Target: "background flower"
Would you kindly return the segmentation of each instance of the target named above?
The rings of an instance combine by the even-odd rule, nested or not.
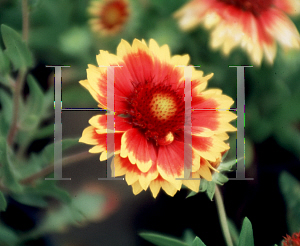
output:
[[[286,235],[286,237],[284,237],[285,241],[284,239],[283,246],[299,246],[300,244],[300,233],[294,233],[292,236]]]
[[[100,35],[115,35],[122,30],[128,21],[130,12],[129,7],[129,2],[126,0],[92,0],[89,9],[89,14],[93,17],[89,20],[92,30]]]
[[[265,1],[249,0],[245,1],[237,0],[192,0],[173,15],[179,20],[179,24],[182,29],[187,30],[194,28],[199,24],[203,24],[208,29],[212,29],[210,40],[210,44],[213,49],[221,49],[225,55],[228,55],[232,49],[239,46],[247,52],[252,62],[256,65],[260,65],[264,55],[268,62],[272,64],[276,55],[276,41],[285,49],[292,48],[300,49],[300,36],[298,31],[294,24],[285,14],[294,15],[300,13],[300,5],[298,1],[282,0],[269,0]]]

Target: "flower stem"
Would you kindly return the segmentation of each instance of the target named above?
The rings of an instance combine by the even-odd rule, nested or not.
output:
[[[27,73],[26,69],[22,68],[21,68],[18,74],[17,80],[16,80],[14,93],[13,104],[13,114],[11,126],[8,133],[7,139],[8,145],[12,145],[18,127],[17,122],[18,124],[19,104],[20,98],[22,91],[24,83],[26,73]],[[29,21],[28,0],[22,0],[22,36],[24,41],[27,42],[28,38],[29,26]]]
[[[40,178],[44,177],[53,172],[53,165],[49,165],[40,171],[20,181],[21,184],[26,185],[32,184],[37,180]],[[62,159],[62,166],[65,167],[70,164],[86,159],[92,156],[88,151],[84,151],[86,152],[83,152],[66,157]]]
[[[18,125],[19,105],[20,98],[24,83],[25,79],[26,71],[25,69],[21,69],[18,74],[17,80],[16,81],[14,93],[13,98],[13,112],[12,121],[8,134],[7,139],[7,143],[10,145],[12,145],[14,138],[15,135],[17,131]]]
[[[226,243],[227,246],[233,246],[233,243],[231,238],[229,229],[227,221],[227,217],[226,214],[222,197],[221,193],[217,185],[216,184],[215,193],[216,203],[220,221],[222,230]]]

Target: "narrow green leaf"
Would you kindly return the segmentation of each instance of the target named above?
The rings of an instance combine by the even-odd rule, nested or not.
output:
[[[24,107],[24,110],[20,112],[20,129],[26,132],[31,131],[31,132],[35,130],[38,126],[44,113],[43,111],[44,107],[44,95],[42,90],[38,83],[33,76],[29,74],[27,77],[27,81],[29,88],[29,95],[26,101],[26,103]],[[27,134],[24,138],[28,138]]]
[[[1,121],[0,128],[0,138],[2,135],[2,137],[6,138],[8,134],[10,126],[5,120],[5,119],[3,111],[0,111],[0,123]]]
[[[52,197],[57,199],[65,203],[69,203],[71,202],[71,198],[69,194],[66,190],[63,189],[58,187],[55,180],[44,180],[43,182],[34,188],[33,188],[30,190],[32,194],[39,195],[46,197]]]
[[[221,162],[219,167],[218,168],[219,171],[231,171],[235,169],[234,167],[236,166],[237,162],[238,161],[244,159],[244,157],[238,159],[234,159],[226,162]]]
[[[13,112],[13,106],[12,97],[7,93],[3,90],[0,90],[0,101],[2,106],[2,110],[0,111],[3,113],[3,117],[6,123],[9,125],[11,124]]]
[[[279,185],[285,201],[287,206],[287,225],[290,233],[292,234],[292,233],[300,231],[300,209],[299,211],[300,203],[300,182],[294,177],[290,174],[286,172],[282,172],[279,178]]]
[[[7,246],[12,246],[16,245],[16,244],[18,240],[18,235],[11,229],[3,224],[0,223],[0,245]]]
[[[44,164],[49,164],[49,162],[53,161],[54,157],[54,143],[51,143],[44,148],[39,156],[45,160],[47,162]],[[78,144],[78,142],[79,138],[71,138],[67,139],[63,139],[62,142],[62,149],[63,151]]]
[[[218,184],[222,185],[227,182],[228,182],[229,179],[224,175],[222,173],[218,173],[216,172],[211,176],[213,177],[213,181]]]
[[[52,124],[50,124],[38,130],[34,136],[32,137],[35,139],[41,139],[51,136],[55,135],[54,134],[54,125]]]
[[[140,236],[146,240],[158,246],[187,246],[189,245],[175,238],[168,236],[163,235],[156,233],[139,233]]]
[[[195,240],[193,242],[192,246],[206,246],[200,238],[196,236]]]
[[[201,179],[200,184],[199,192],[203,192],[207,190],[208,185],[208,181],[204,179]]]
[[[186,197],[186,198],[191,197],[196,195],[197,193],[193,191],[191,191]]]
[[[247,217],[245,217],[242,227],[239,239],[239,243],[238,246],[254,246],[254,241],[253,234],[252,225],[250,221]]]
[[[5,198],[2,192],[0,190],[0,211],[5,211],[7,206],[7,203]]]
[[[20,129],[22,129],[24,131],[32,131],[36,129],[38,127],[39,123],[39,116],[34,114],[28,114],[24,119],[20,120],[19,126],[20,124]]]
[[[53,105],[54,99],[54,88],[52,87],[50,87],[48,91],[45,92],[44,97],[44,103],[43,108],[42,110],[43,114],[42,118],[44,119],[54,115],[54,103]]]
[[[33,59],[31,54],[26,44],[22,39],[20,35],[14,30],[6,25],[2,24],[1,27],[2,37],[6,48],[5,53],[11,61],[13,65],[15,70],[22,69],[33,66]]]
[[[196,236],[191,229],[187,229],[184,231],[183,240],[184,242],[191,246],[192,246],[192,244]]]
[[[9,73],[9,61],[7,57],[0,47],[0,74],[4,75],[8,73]]]
[[[29,88],[29,97],[27,102],[25,103],[27,104],[26,106],[31,113],[34,114],[41,114],[43,109],[44,103],[44,94],[39,84],[34,77],[30,74],[27,77],[27,81]]]
[[[9,157],[9,150],[6,141],[6,139],[2,137],[0,137],[0,163],[2,164],[3,178],[3,182],[5,186],[16,192],[20,192],[22,190],[22,186],[18,183],[14,174],[11,161]]]
[[[214,182],[210,181],[209,183],[208,181],[208,184],[206,192],[210,200],[212,201],[215,193],[215,188],[216,184]]]
[[[48,205],[48,203],[43,196],[38,195],[34,194],[23,194],[23,191],[22,194],[13,194],[11,195],[13,199],[22,204],[29,206],[42,208],[46,208]]]
[[[226,158],[229,152],[230,151],[226,151],[224,155],[222,157],[221,162],[223,162]]]

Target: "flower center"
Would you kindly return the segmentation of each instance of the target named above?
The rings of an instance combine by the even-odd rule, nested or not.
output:
[[[153,115],[159,120],[167,120],[172,117],[175,113],[177,109],[176,105],[176,101],[174,100],[173,95],[164,94],[160,93],[155,93],[157,94],[154,94],[152,99],[150,103],[150,108]]]
[[[117,25],[119,25],[123,23],[126,16],[127,16],[127,12],[125,2],[121,1],[113,1],[105,5],[101,11],[101,20],[103,25],[108,29],[113,28]]]
[[[170,86],[162,85],[153,85],[147,82],[136,85],[134,93],[128,100],[131,109],[126,113],[130,115],[129,119],[133,127],[138,128],[143,132],[148,140],[153,139],[156,143],[156,145],[167,145],[173,142],[176,136],[176,132],[179,130],[183,130],[184,126],[184,101],[182,96],[180,96],[178,92],[172,90]]]
[[[218,0],[227,4],[233,5],[238,8],[242,9],[244,11],[249,11],[253,13],[253,15],[258,16],[264,11],[268,9],[269,9],[273,2],[273,0]]]

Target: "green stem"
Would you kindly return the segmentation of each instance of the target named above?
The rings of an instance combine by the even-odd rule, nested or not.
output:
[[[14,138],[17,132],[18,128],[19,103],[25,79],[25,76],[27,72],[27,70],[21,68],[18,74],[17,80],[16,80],[14,93],[13,100],[13,112],[12,123],[8,133],[7,140],[8,144],[11,145],[13,144]],[[22,33],[23,39],[26,43],[28,39],[29,25],[29,18],[28,4],[27,0],[22,0]]]
[[[20,97],[21,95],[25,79],[26,71],[27,70],[21,69],[19,72],[16,82],[15,87],[13,98],[13,112],[12,121],[8,134],[7,139],[7,143],[11,146],[13,142],[14,138],[18,128],[18,124],[19,108]]]
[[[40,178],[42,178],[52,173],[53,173],[53,165],[49,165],[40,171],[20,181],[21,184],[25,185],[34,184],[34,182]],[[86,152],[83,152],[66,157],[62,159],[62,166],[65,167],[76,162],[86,159],[92,156],[88,151],[84,151]]]
[[[227,218],[223,201],[221,193],[217,185],[216,184],[215,195],[216,203],[220,221],[222,230],[226,243],[227,246],[233,246],[233,244],[230,233],[227,221]]]

